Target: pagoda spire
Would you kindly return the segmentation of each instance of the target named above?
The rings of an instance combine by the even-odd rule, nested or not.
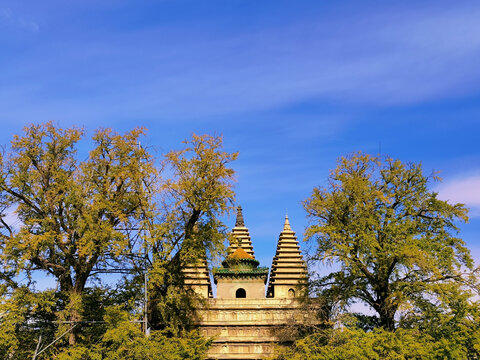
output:
[[[227,250],[230,256],[237,248],[241,248],[255,259],[252,243],[248,228],[245,225],[243,214],[241,206],[237,206],[237,213],[235,226],[232,230],[233,239],[231,240],[229,248]]]
[[[286,214],[285,219],[283,230],[283,232],[288,231],[292,231],[289,221],[288,214]]]
[[[267,292],[267,297],[283,298],[292,297],[297,297],[296,292],[298,292],[298,286],[306,282],[307,274],[306,265],[301,254],[299,245],[295,233],[292,229],[289,222],[288,215],[286,215],[284,225],[278,241],[276,253],[273,259],[272,264]]]
[[[237,208],[237,213],[235,227],[245,227],[245,225],[242,210],[242,208],[243,207],[239,206]]]

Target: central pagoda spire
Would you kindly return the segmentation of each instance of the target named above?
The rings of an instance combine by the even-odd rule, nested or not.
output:
[[[261,299],[265,298],[265,285],[267,280],[269,268],[265,267],[259,267],[259,261],[255,259],[251,239],[243,217],[242,208],[238,205],[235,226],[232,230],[230,240],[230,245],[227,250],[228,254],[226,258],[222,263],[222,267],[213,269],[213,275],[217,290],[216,294],[217,299],[240,299],[244,298],[251,299]]]
[[[235,226],[232,231],[233,238],[228,249],[228,255],[231,255],[237,248],[241,248],[249,255],[255,258],[252,244],[248,229],[245,225],[243,216],[242,207],[238,205],[237,210],[236,221]]]
[[[245,225],[243,215],[242,208],[243,207],[239,206],[237,208],[237,213],[235,227],[245,227]]]
[[[283,228],[283,232],[290,231],[292,231],[289,221],[288,217],[288,213],[285,217],[284,227]]]

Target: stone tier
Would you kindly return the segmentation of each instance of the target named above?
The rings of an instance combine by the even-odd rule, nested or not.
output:
[[[184,267],[183,271],[184,279],[184,284],[191,287],[195,291],[200,295],[205,298],[213,297],[209,271],[207,261],[206,259],[199,259],[196,263],[188,264]]]

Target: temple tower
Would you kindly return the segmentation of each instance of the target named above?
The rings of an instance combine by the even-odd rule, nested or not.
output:
[[[233,236],[233,240],[230,245],[228,249],[227,248],[228,255],[231,255],[236,249],[238,247],[242,248],[248,254],[255,258],[252,244],[248,228],[245,225],[241,206],[238,206],[235,226],[232,230],[231,235]]]
[[[280,234],[277,246],[276,254],[273,259],[272,264],[267,292],[267,297],[276,298],[285,298],[298,297],[301,285],[305,283],[307,278],[307,274],[306,265],[301,254],[298,242],[294,232],[291,228],[287,214],[283,229]]]
[[[197,308],[197,325],[205,337],[213,337],[213,342],[208,354],[208,360],[260,360],[272,354],[276,344],[290,344],[294,339],[288,339],[283,335],[278,331],[299,318],[300,305],[297,286],[305,280],[306,270],[295,235],[291,229],[287,218],[279,239],[276,254],[273,262],[269,286],[271,298],[266,297],[265,292],[268,268],[258,266],[259,262],[255,258],[249,232],[245,225],[241,207],[238,207],[236,221],[226,259],[222,263],[222,267],[213,269],[213,275],[216,285],[216,297],[207,299],[206,303]],[[204,272],[206,268],[200,262],[196,268],[203,275],[197,278],[194,271],[189,272],[193,284],[205,294],[208,287]]]
[[[237,209],[237,215],[235,227],[232,230],[233,240],[229,247],[228,255],[222,263],[222,268],[214,269],[214,280],[217,287],[217,298],[231,299],[236,298],[265,298],[265,286],[268,274],[268,268],[264,267],[258,267],[259,262],[255,259],[249,231],[245,225],[242,212],[240,205]]]

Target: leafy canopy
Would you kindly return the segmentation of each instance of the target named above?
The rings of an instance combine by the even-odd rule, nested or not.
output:
[[[193,290],[183,285],[183,267],[188,263],[204,260],[206,256],[214,257],[223,250],[226,228],[219,219],[234,207],[234,172],[229,165],[239,154],[224,151],[222,137],[194,134],[181,150],[168,152],[159,167],[148,150],[139,144],[146,131],[140,128],[121,134],[109,129],[98,129],[93,136],[93,148],[84,160],[76,153],[85,137],[85,130],[77,128],[63,129],[50,122],[24,128],[23,134],[14,136],[9,150],[0,154],[0,330],[4,336],[0,342],[0,354],[13,359],[30,358],[33,354],[39,334],[44,334],[43,345],[66,332],[69,338],[63,337],[40,356],[47,358],[58,355],[67,344],[79,354],[90,345],[108,338],[107,323],[101,322],[108,305],[120,305],[132,315],[143,313],[143,275],[149,271],[148,323],[153,335],[150,340],[145,339],[138,323],[131,323],[121,329],[131,330],[139,349],[142,343],[162,360],[165,356],[153,348],[158,345],[161,349],[170,339],[187,353],[172,358],[198,358],[191,351],[205,351],[207,343],[198,336],[183,332],[189,326],[196,300]],[[129,271],[113,292],[101,283],[101,272],[121,269]],[[58,284],[57,288],[37,292],[34,287],[38,274],[52,276]],[[91,358],[112,358],[124,355],[102,351]],[[122,350],[130,340],[129,334],[117,342]],[[133,359],[131,350],[123,357]],[[168,329],[163,334],[155,329]]]
[[[222,252],[227,228],[219,219],[233,210],[234,198],[234,171],[229,164],[237,158],[238,153],[230,153],[223,150],[223,142],[221,137],[205,135],[199,136],[194,134],[191,139],[184,141],[184,149],[171,151],[165,155],[164,169],[172,175],[162,183],[161,190],[160,210],[152,228],[152,234],[149,239],[148,259],[151,266],[150,277],[150,288],[152,304],[151,322],[159,328],[167,328],[175,333],[179,329],[187,327],[194,315],[195,304],[202,300],[189,288],[184,286],[182,269],[186,266],[214,258]]]
[[[382,159],[361,153],[356,153],[350,156],[340,158],[336,168],[330,174],[327,188],[317,187],[303,204],[311,221],[306,233],[308,238],[315,240],[317,244],[316,259],[337,264],[340,268],[329,275],[319,279],[317,283],[323,294],[344,305],[360,300],[376,311],[379,325],[390,330],[395,328],[395,317],[399,310],[423,311],[427,304],[436,304],[460,286],[476,286],[474,274],[466,275],[464,269],[473,270],[473,261],[462,239],[457,236],[459,221],[467,221],[467,210],[463,204],[454,204],[438,199],[437,194],[429,189],[430,183],[439,179],[435,176],[424,176],[420,164],[405,163],[389,158]]]

